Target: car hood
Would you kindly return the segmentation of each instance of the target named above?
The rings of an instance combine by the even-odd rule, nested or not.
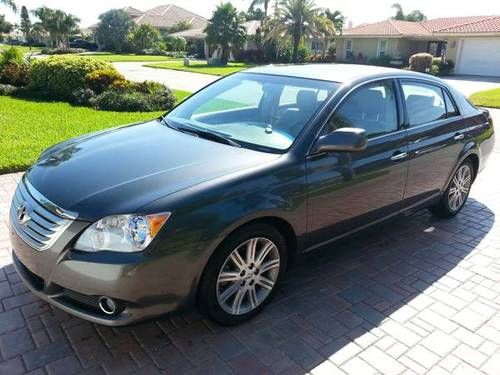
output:
[[[43,196],[63,209],[77,213],[80,220],[95,220],[113,214],[134,213],[145,205],[155,200],[203,182],[267,163],[279,158],[279,155],[235,147],[203,139],[168,128],[159,121],[153,121],[147,123],[128,126],[74,139],[55,146],[45,152],[35,165],[29,169],[26,176],[28,180]]]

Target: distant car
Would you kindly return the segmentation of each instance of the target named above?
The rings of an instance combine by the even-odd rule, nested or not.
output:
[[[84,49],[90,51],[97,51],[99,46],[95,43],[86,41],[86,40],[81,39],[77,39],[75,40],[70,42],[69,44],[70,48]]]
[[[9,212],[14,265],[23,281],[39,297],[68,312],[96,323],[117,326],[166,313],[196,303],[215,321],[227,325],[238,324],[256,315],[272,299],[290,261],[297,255],[327,244],[335,251],[333,241],[398,214],[427,207],[438,217],[451,218],[463,208],[476,175],[483,169],[494,145],[494,128],[488,112],[477,109],[445,82],[427,75],[368,66],[310,65],[259,67],[221,79],[187,99],[162,118],[149,122],[92,134],[64,142],[45,151],[35,165],[28,170],[19,185]]]

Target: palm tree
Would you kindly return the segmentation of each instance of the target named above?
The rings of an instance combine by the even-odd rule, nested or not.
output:
[[[80,19],[70,14],[68,14],[60,10],[55,10],[45,7],[41,7],[32,12],[33,14],[39,18],[41,27],[49,34],[53,47],[57,47],[60,44],[67,48],[69,36],[77,32]]]
[[[228,3],[221,3],[215,10],[205,29],[207,44],[220,48],[222,52],[221,57],[221,61],[223,65],[226,65],[230,56],[231,48],[237,48],[242,47],[246,39],[246,30],[244,24],[244,20],[240,15],[235,7],[231,3],[227,2]]]
[[[270,0],[251,0],[250,9],[263,5],[264,9],[264,18],[267,18],[268,14],[268,11]]]
[[[343,16],[342,12],[337,10],[333,11],[328,10],[327,8],[324,13],[325,16],[332,21],[335,27],[337,33],[341,33],[345,21],[345,17]]]
[[[322,53],[322,57],[325,58],[327,51],[328,51],[329,43],[333,38],[336,34],[337,30],[332,20],[327,17],[328,16],[322,15],[318,15],[315,20],[315,26],[317,33],[321,37],[323,49]]]
[[[278,41],[289,36],[292,40],[293,53],[292,51],[292,61],[297,63],[300,43],[306,35],[313,35],[316,31],[316,20],[319,10],[315,5],[314,0],[283,0],[278,9],[278,13],[273,21],[273,25],[271,30],[266,39],[271,39]]]
[[[15,12],[17,12],[17,7],[14,1],[12,0],[0,0],[0,4],[3,4],[9,7]]]
[[[405,14],[402,7],[400,3],[396,3],[392,5],[392,8],[396,10],[396,14],[395,15],[392,19],[397,20],[416,22],[423,21],[427,19],[425,15],[420,11],[419,10],[415,10],[408,14]]]

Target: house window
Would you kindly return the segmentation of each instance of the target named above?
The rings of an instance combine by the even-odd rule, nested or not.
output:
[[[345,59],[348,60],[352,59],[353,55],[353,41],[351,40],[346,40],[345,43]]]
[[[386,40],[379,40],[378,43],[377,57],[382,57],[386,56],[388,41]]]

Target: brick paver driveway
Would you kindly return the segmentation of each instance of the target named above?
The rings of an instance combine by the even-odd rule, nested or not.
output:
[[[411,373],[500,374],[500,226],[496,218],[500,211],[500,146],[487,167],[474,186],[469,203],[458,217],[449,221],[437,221],[424,211],[385,224],[310,255],[293,269],[275,301],[257,318],[245,325],[230,329],[215,326],[194,312],[117,329],[93,325],[52,308],[29,293],[14,272],[7,250],[9,246],[5,222],[10,198],[19,175],[0,176],[0,374],[10,375],[33,371],[37,374],[106,373],[241,373],[245,374],[292,373],[332,374]]]

